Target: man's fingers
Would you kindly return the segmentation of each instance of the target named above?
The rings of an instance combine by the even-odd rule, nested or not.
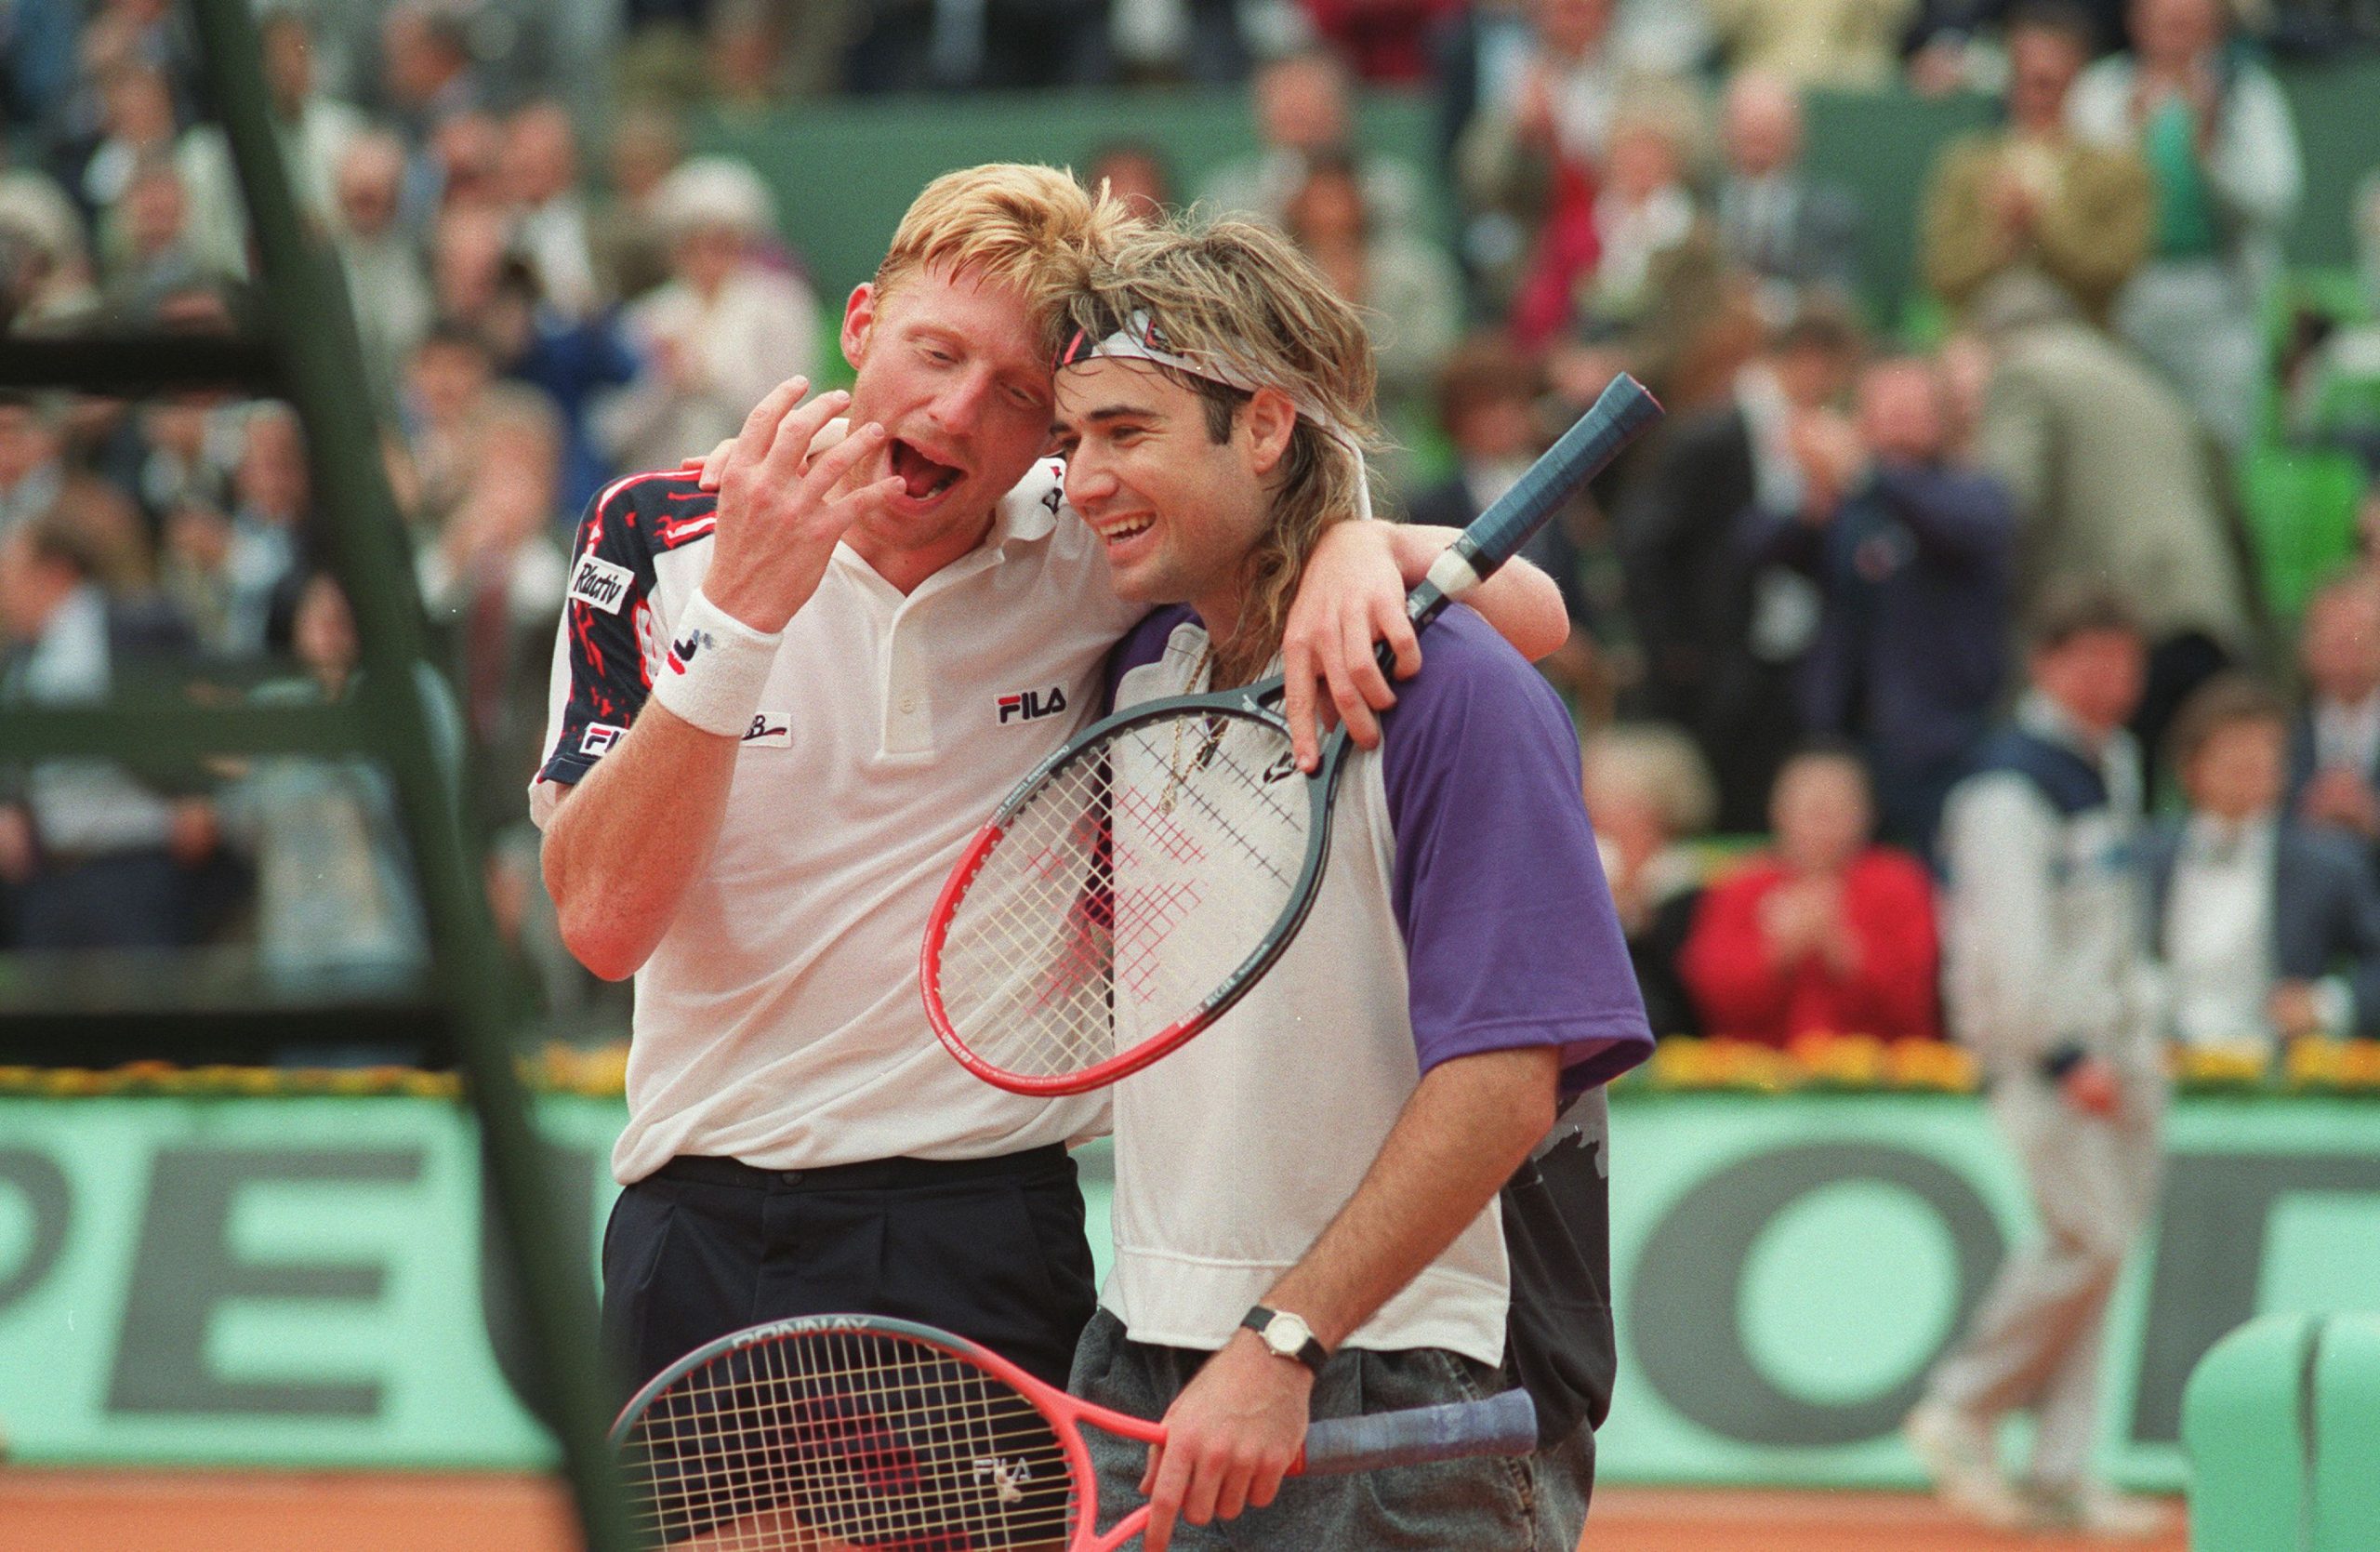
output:
[[[809,378],[798,375],[783,382],[774,389],[749,412],[736,438],[736,451],[744,459],[756,463],[765,456],[784,418],[808,390]]]
[[[805,478],[819,492],[832,492],[863,461],[875,456],[883,447],[886,434],[880,425],[872,422],[854,429],[834,446],[812,461]]]
[[[1349,619],[1345,625],[1343,640],[1344,661],[1351,683],[1369,710],[1383,710],[1395,704],[1396,696],[1378,664],[1374,642],[1376,630],[1385,634],[1386,628],[1369,617]]]
[[[1217,1482],[1213,1499],[1213,1519],[1234,1519],[1249,1506],[1252,1478],[1262,1469],[1256,1462],[1235,1463],[1223,1470]]]
[[[1394,672],[1398,679],[1409,678],[1419,671],[1421,662],[1421,655],[1417,633],[1401,602],[1395,604],[1382,604],[1376,611],[1376,632],[1378,639],[1389,644],[1394,650]]]
[[[1181,1511],[1191,1463],[1185,1449],[1157,1451],[1151,1466],[1151,1481],[1147,1493],[1151,1511],[1144,1540],[1144,1552],[1165,1552],[1175,1522]]]
[[[1340,657],[1328,665],[1332,699],[1352,740],[1364,749],[1377,747],[1380,738],[1379,726],[1373,710],[1374,696],[1385,697],[1382,704],[1392,704],[1395,698],[1370,656],[1370,634],[1362,619],[1349,621],[1342,636]]]
[[[698,488],[707,491],[717,491],[728,469],[732,466],[738,444],[736,440],[732,438],[720,442],[709,454],[698,459],[688,459],[688,466],[699,468]]]
[[[1289,731],[1298,769],[1310,774],[1318,764],[1318,739],[1315,711],[1315,674],[1312,653],[1302,639],[1284,643],[1285,690],[1282,710]]]
[[[838,389],[821,394],[787,411],[780,420],[777,432],[762,462],[762,473],[771,485],[789,484],[800,477],[814,439],[826,423],[847,408],[851,395]]]
[[[1218,1488],[1230,1470],[1227,1459],[1203,1452],[1190,1458],[1180,1495],[1180,1518],[1195,1525],[1207,1525],[1214,1517]]]

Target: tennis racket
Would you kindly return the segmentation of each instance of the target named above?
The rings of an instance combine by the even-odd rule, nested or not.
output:
[[[1241,689],[1151,700],[1097,723],[1026,776],[971,842],[940,893],[922,946],[919,978],[928,1017],[945,1048],[979,1078],[1009,1091],[1043,1096],[1082,1093],[1117,1081],[1158,1059],[1218,1020],[1277,960],[1304,921],[1324,873],[1337,785],[1350,745],[1343,728],[1327,741],[1315,775],[1301,781],[1280,707],[1286,686],[1278,676]],[[1416,630],[1499,568],[1586,481],[1662,413],[1650,392],[1623,374],[1568,431],[1448,549],[1407,602]]]
[[[1163,1426],[1080,1401],[971,1342],[919,1324],[863,1316],[813,1316],[760,1325],[703,1346],[644,1386],[612,1430],[643,1545],[734,1548],[737,1552],[826,1552],[846,1547],[898,1552],[1110,1551],[1144,1529],[1148,1508],[1137,1506],[1102,1535],[1084,1424],[1153,1445],[1165,1438]],[[1537,1443],[1534,1403],[1515,1389],[1487,1399],[1316,1423],[1294,1472],[1345,1473],[1474,1455],[1527,1453]]]

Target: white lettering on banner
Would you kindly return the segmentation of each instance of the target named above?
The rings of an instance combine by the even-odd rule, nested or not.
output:
[[[590,553],[580,557],[571,583],[569,597],[611,614],[618,613],[634,577],[630,568],[605,561]]]

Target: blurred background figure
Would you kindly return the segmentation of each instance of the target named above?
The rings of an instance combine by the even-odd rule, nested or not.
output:
[[[1746,834],[1761,828],[1777,770],[1802,736],[1792,676],[1819,626],[1820,598],[1805,575],[1783,564],[1756,564],[1735,541],[1739,520],[1750,508],[1799,511],[1803,473],[1792,433],[1797,419],[1832,405],[1851,382],[1860,350],[1859,336],[1846,315],[1814,306],[1778,331],[1761,357],[1739,372],[1727,400],[1667,421],[1643,455],[1644,468],[1620,499],[1616,525],[1630,609],[1645,654],[1641,710],[1690,730],[1717,777],[1721,830]]]
[[[2328,583],[2309,599],[2302,627],[2298,658],[2304,680],[2305,702],[2290,726],[2287,776],[2292,810],[2305,823],[2342,830],[2370,845],[2380,845],[2380,579],[2360,571]]]
[[[2117,298],[2116,326],[2176,384],[2223,446],[2236,453],[2254,435],[2265,361],[2259,300],[2278,269],[2280,235],[2294,216],[2304,184],[2296,129],[2287,100],[2264,67],[2232,43],[2223,0],[2133,0],[2128,15],[2132,47],[2090,67],[2076,83],[2067,109],[2077,134],[2098,144],[2135,147],[2148,165],[2155,195],[2150,257]]]
[[[2058,578],[2029,621],[2028,692],[1948,803],[1943,829],[1945,990],[1951,1028],[1978,1056],[1992,1113],[2027,1178],[2043,1237],[2008,1255],[1965,1332],[1934,1367],[1904,1434],[1948,1506],[1993,1526],[2144,1536],[2163,1529],[2162,1511],[2113,1492],[2094,1475],[2102,1326],[2117,1276],[2157,1197],[2166,1084],[2156,995],[2147,962],[2147,901],[2135,857],[2145,785],[2138,746],[2126,730],[2146,678],[2147,643],[2122,597],[2081,578]],[[2011,1412],[2030,1413],[2036,1426],[2029,1466],[2019,1476],[2002,1468],[1997,1426]]]
[[[2143,623],[2150,646],[2148,684],[2134,726],[2146,746],[2154,747],[2180,700],[2215,671],[2253,659],[2259,632],[2228,474],[2215,445],[2177,393],[2135,355],[2084,321],[2064,289],[2042,283],[1998,287],[1975,319],[1995,359],[1977,444],[1982,463],[2014,495],[2019,518],[2016,575],[2017,618],[2039,607],[2050,577],[2084,575],[2103,579]]]
[[[1699,110],[1692,93],[1664,85],[1647,85],[1632,90],[1612,117],[1603,182],[1592,208],[1598,254],[1567,299],[1524,291],[1515,308],[1514,329],[1524,338],[1575,332],[1590,338],[1609,338],[1642,322],[1653,310],[1674,260],[1691,241],[1709,242],[1687,180],[1700,138]],[[1561,307],[1558,317],[1539,312],[1540,307]]]
[[[403,364],[427,329],[433,314],[433,301],[418,243],[401,219],[404,170],[404,149],[393,135],[375,128],[357,135],[345,146],[335,174],[331,239],[342,267],[374,398],[384,415],[394,410]]]
[[[527,262],[546,300],[568,318],[579,318],[596,310],[601,297],[588,210],[579,192],[576,138],[569,115],[560,102],[541,99],[516,110],[505,123],[501,177],[512,221],[509,249]]]
[[[1999,705],[2008,628],[2016,519],[2007,491],[1997,480],[1950,461],[1948,386],[1936,362],[1907,355],[1871,362],[1859,374],[1855,417],[1818,407],[1803,413],[1788,432],[1801,472],[1798,511],[1751,510],[1737,539],[1759,563],[1791,564],[1812,579],[1821,595],[1819,626],[1797,673],[1802,719],[1808,732],[1842,738],[1863,753],[1874,781],[1884,837],[1922,856],[1930,856],[1941,805]]]
[[[1714,194],[1714,233],[1725,259],[1758,277],[1771,289],[1764,309],[1772,318],[1787,317],[1799,292],[1819,285],[1844,298],[1858,292],[1859,206],[1844,189],[1815,178],[1803,165],[1804,119],[1798,94],[1783,80],[1756,73],[1742,73],[1728,81],[1722,99],[1720,135],[1723,166]]]
[[[1873,843],[1874,809],[1861,757],[1848,749],[1824,748],[1798,753],[1780,769],[1771,804],[1772,848],[1727,871],[1702,895],[1677,964],[1707,1033],[1782,1047],[1802,1035],[1857,1032],[1883,1039],[1939,1038],[1936,981],[1938,957],[1931,876],[1915,856]]]
[[[333,222],[339,170],[350,145],[368,126],[359,109],[324,93],[317,77],[312,33],[304,12],[293,6],[266,10],[258,21],[271,118],[300,208],[311,220],[326,227]],[[245,206],[227,140],[218,127],[199,125],[183,136],[177,158],[192,203],[195,247],[209,267],[220,272],[245,275],[248,269]]]
[[[1874,88],[1893,81],[1897,75],[1902,35],[1918,10],[1918,0],[1703,0],[1726,70],[1732,74],[1751,72],[1776,76],[1799,87]]]
[[[818,365],[817,300],[806,283],[761,262],[759,245],[775,230],[774,203],[749,166],[722,157],[691,159],[671,172],[654,196],[654,217],[671,240],[672,279],[628,308],[625,320],[629,338],[646,365],[638,381],[614,394],[596,413],[597,434],[619,468],[671,468],[692,449],[706,449],[735,433],[751,406],[777,383],[791,376],[812,374]]]
[[[1173,176],[1165,155],[1154,146],[1135,141],[1112,142],[1094,154],[1083,176],[1085,186],[1095,190],[1105,186],[1114,196],[1125,202],[1136,217],[1145,220],[1158,219],[1177,203]]]
[[[608,161],[609,186],[596,196],[590,216],[590,234],[604,295],[612,301],[632,300],[665,282],[668,274],[668,243],[654,211],[654,201],[669,172],[683,159],[682,141],[674,117],[668,111],[646,104],[629,108],[619,116],[612,131]]]
[[[2306,825],[2283,810],[2288,717],[2282,699],[2252,678],[2226,675],[2201,687],[2178,713],[2169,738],[2188,812],[2157,826],[2144,846],[2153,939],[2167,978],[2172,1038],[2192,1046],[2245,1048],[2268,1055],[2278,1042],[2307,1035],[2380,1035],[2380,895],[2368,852],[2355,839]]]
[[[2077,136],[2067,121],[2072,86],[2093,56],[2095,32],[2090,16],[2064,0],[2029,0],[2010,10],[2005,34],[2008,73],[2003,126],[1953,141],[1936,160],[1922,216],[1922,260],[1926,285],[1961,312],[2003,275],[2053,283],[2065,289],[2084,317],[2103,325],[2118,294],[2140,265],[2151,236],[2152,192],[2148,168],[2131,144],[2101,145]]]
[[[1618,723],[1602,729],[1585,740],[1583,758],[1585,799],[1650,1024],[1657,1037],[1701,1034],[1702,1026],[1678,964],[1702,894],[1703,864],[1683,843],[1707,832],[1715,810],[1715,796],[1707,768],[1692,741],[1673,727],[1657,723]]]
[[[1364,152],[1355,134],[1349,73],[1341,58],[1325,46],[1311,46],[1273,60],[1259,70],[1250,84],[1260,148],[1253,155],[1227,162],[1210,174],[1198,192],[1199,204],[1215,217],[1236,215],[1281,225],[1291,197],[1302,187],[1316,163],[1325,158],[1353,166],[1376,231],[1403,235],[1419,219],[1428,198],[1417,168],[1397,158]]]

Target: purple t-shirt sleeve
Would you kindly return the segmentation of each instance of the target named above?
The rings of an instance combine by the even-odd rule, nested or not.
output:
[[[1535,1045],[1560,1046],[1566,1095],[1614,1078],[1650,1055],[1653,1039],[1582,800],[1577,736],[1554,689],[1474,614],[1457,605],[1422,637],[1424,668],[1398,688],[1399,703],[1385,719],[1382,776],[1395,840],[1394,907],[1408,948],[1410,1015],[1421,1071],[1461,1055]]]

